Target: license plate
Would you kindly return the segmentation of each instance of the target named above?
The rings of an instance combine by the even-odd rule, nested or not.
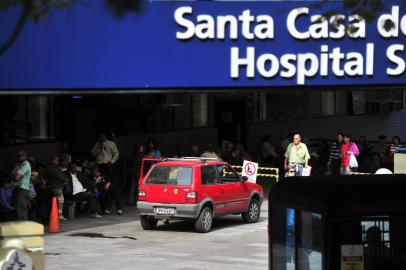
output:
[[[161,215],[174,215],[175,213],[175,209],[173,208],[163,208],[159,207],[154,209],[156,209],[156,214]]]

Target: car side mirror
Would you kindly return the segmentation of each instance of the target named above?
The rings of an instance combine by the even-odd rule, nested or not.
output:
[[[246,176],[242,176],[241,178],[242,182],[247,182],[248,181],[248,177]]]

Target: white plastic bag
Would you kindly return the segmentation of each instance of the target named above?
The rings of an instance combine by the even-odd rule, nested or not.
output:
[[[350,160],[349,164],[350,168],[356,168],[358,167],[358,163],[356,158],[354,154],[351,154],[350,159]]]
[[[303,167],[302,174],[302,176],[310,176],[311,174],[311,168],[313,167],[309,166],[306,166],[308,167]]]

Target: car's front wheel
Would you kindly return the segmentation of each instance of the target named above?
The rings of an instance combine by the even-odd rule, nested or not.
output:
[[[254,199],[252,199],[249,204],[247,212],[243,213],[242,214],[242,218],[245,223],[255,223],[259,220],[260,214],[260,206],[258,201]]]
[[[156,228],[158,220],[152,217],[146,216],[141,216],[140,219],[142,228],[145,230],[154,230]]]
[[[213,216],[212,211],[209,207],[205,207],[201,212],[199,216],[195,222],[195,227],[196,231],[201,233],[205,233],[209,232],[212,226],[213,220]]]

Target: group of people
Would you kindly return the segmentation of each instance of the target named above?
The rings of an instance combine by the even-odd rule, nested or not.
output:
[[[53,197],[57,202],[58,219],[62,221],[67,221],[66,215],[70,206],[81,206],[90,217],[97,218],[113,213],[113,208],[118,215],[124,215],[123,206],[122,187],[116,178],[116,163],[119,158],[119,152],[113,136],[101,134],[98,140],[91,149],[91,161],[86,160],[82,162],[78,159],[73,159],[64,142],[59,154],[51,156],[49,164],[36,163],[35,158],[29,157],[25,151],[18,152],[17,163],[12,171],[6,173],[4,168],[0,165],[0,221],[17,220],[26,220],[31,219],[48,225]],[[136,146],[133,156],[128,161],[129,179],[131,183],[130,204],[134,205],[137,197],[137,185],[143,157],[161,158],[162,155],[155,140],[150,138],[145,147],[141,145]]]
[[[99,139],[90,151],[93,157],[94,163],[82,163],[78,160],[72,161],[72,157],[65,144],[59,155],[51,156],[49,165],[36,164],[34,159],[28,159],[26,151],[20,151],[17,156],[18,160],[17,164],[9,174],[4,173],[0,165],[0,216],[2,220],[35,218],[46,224],[48,221],[52,198],[56,196],[59,220],[66,220],[64,213],[64,206],[74,203],[80,203],[87,206],[87,211],[90,217],[100,217],[106,214],[111,214],[114,202],[117,215],[123,215],[121,192],[124,188],[115,180],[116,175],[114,172],[115,164],[119,158],[119,152],[113,137],[101,134]],[[188,154],[178,153],[177,157],[189,156],[194,157],[219,158],[233,165],[242,165],[244,160],[259,162],[261,167],[278,167],[289,176],[301,176],[310,174],[310,169],[315,170],[311,174],[326,173],[347,175],[352,171],[371,172],[375,169],[384,167],[393,170],[393,156],[402,146],[399,136],[394,136],[390,145],[386,145],[385,136],[379,136],[379,141],[374,148],[368,144],[365,137],[361,137],[358,142],[354,142],[350,134],[337,133],[337,140],[330,144],[324,141],[315,148],[308,140],[302,141],[301,134],[290,134],[282,140],[280,146],[276,149],[271,143],[271,137],[267,134],[263,139],[259,149],[259,155],[254,154],[254,158],[246,152],[242,143],[225,142],[221,150],[215,148],[212,144],[208,144],[202,152],[197,145],[192,145]],[[143,157],[162,158],[163,155],[154,139],[149,139],[145,145],[137,145],[127,163],[129,191],[129,202],[132,206],[136,203],[141,166]]]
[[[363,135],[355,142],[350,134],[337,133],[337,139],[330,144],[327,140],[319,139],[312,142],[307,139],[303,143],[300,134],[290,134],[280,142],[280,146],[274,147],[271,143],[269,134],[264,137],[261,144],[259,161],[261,166],[268,167],[275,167],[285,171],[286,175],[293,176],[293,175],[302,176],[305,170],[305,175],[309,174],[311,168],[312,174],[319,174],[347,175],[355,171],[365,173],[374,173],[381,168],[386,168],[393,172],[394,170],[394,155],[398,150],[402,148],[400,136],[393,136],[392,143],[387,144],[385,135],[380,136],[377,144],[373,145],[369,144]]]
[[[375,173],[380,168],[384,168],[389,169],[392,173],[394,170],[394,155],[402,147],[400,137],[396,135],[392,137],[392,143],[388,144],[386,142],[386,136],[380,135],[378,139],[378,143],[373,146],[367,143],[366,138],[362,136],[358,142],[353,141],[351,135],[349,134],[338,133],[336,141],[332,144],[330,153],[329,164],[331,168],[331,174],[336,175],[340,174],[345,175],[350,174],[350,171],[356,171],[366,173]]]
[[[120,192],[116,186],[101,173],[97,165],[92,168],[92,173],[91,177],[84,177],[81,173],[81,166],[73,162],[69,163],[66,169],[62,168],[59,155],[51,156],[49,165],[36,164],[31,160],[27,160],[27,152],[21,151],[17,154],[18,162],[9,177],[3,175],[1,180],[0,195],[0,214],[2,221],[11,220],[23,220],[34,219],[44,224],[48,224],[52,200],[55,196],[57,203],[58,218],[64,221],[68,220],[63,216],[64,205],[68,204],[79,203],[87,204],[87,211],[90,217],[97,218],[103,216],[100,214],[110,214],[113,200],[116,206],[117,214],[122,215],[123,211],[121,204]]]

